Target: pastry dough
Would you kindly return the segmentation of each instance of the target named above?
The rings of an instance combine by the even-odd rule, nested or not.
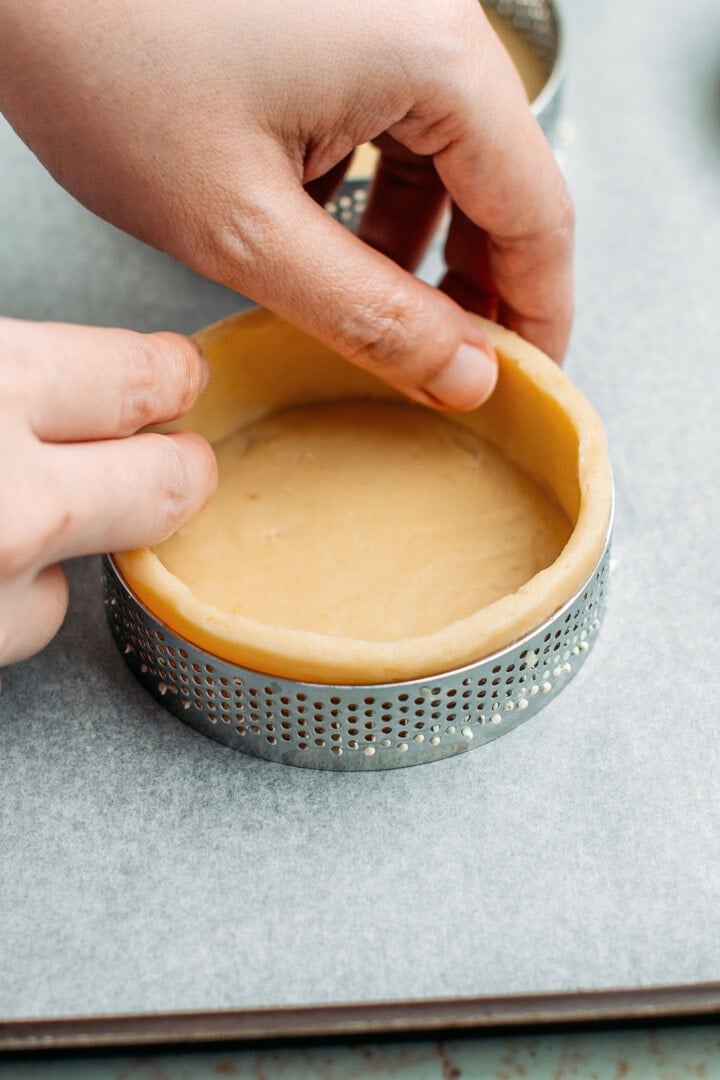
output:
[[[603,549],[610,511],[611,481],[603,430],[596,413],[554,364],[514,334],[484,322],[500,356],[500,378],[490,401],[470,414],[443,415],[416,405],[262,309],[230,318],[197,336],[213,370],[206,392],[179,425],[201,431],[215,444],[220,474],[219,492],[207,508],[162,545],[116,556],[121,572],[141,600],[174,630],[218,656],[271,674],[324,683],[375,683],[439,674],[484,657],[535,629],[585,583]]]

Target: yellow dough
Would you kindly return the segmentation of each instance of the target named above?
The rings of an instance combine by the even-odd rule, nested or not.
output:
[[[207,604],[273,625],[378,641],[431,633],[514,591],[556,558],[568,539],[572,527],[558,505],[488,443],[421,407],[400,403],[361,400],[287,409],[217,444],[219,491],[208,507],[154,551],[165,567]]]
[[[143,602],[173,629],[219,657],[275,675],[327,683],[378,683],[442,673],[486,656],[534,630],[586,582],[604,546],[611,506],[611,480],[603,429],[594,410],[553,363],[514,334],[483,321],[500,357],[498,388],[484,407],[467,414],[444,415],[408,403],[401,395],[261,308],[229,319],[197,336],[212,366],[209,386],[191,413],[176,425],[201,431],[215,446],[220,470],[220,490],[208,507],[162,545],[115,556],[121,572]]]

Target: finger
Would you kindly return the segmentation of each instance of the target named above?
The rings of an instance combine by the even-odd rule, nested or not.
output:
[[[445,246],[445,259],[447,270],[439,287],[465,309],[494,320],[498,318],[500,300],[492,277],[488,237],[454,205]]]
[[[431,84],[425,102],[390,130],[394,136],[417,153],[433,153],[436,169],[452,199],[479,230],[487,234],[487,256],[491,277],[499,298],[499,316],[508,325],[559,360],[565,350],[572,319],[572,271],[573,215],[570,197],[549,146],[536,121],[531,116],[523,86],[478,5],[468,9],[467,44],[444,98]]]
[[[352,362],[368,370],[415,399],[447,408],[467,409],[477,406],[491,394],[497,374],[496,358],[490,342],[473,317],[437,290],[419,281],[387,257],[365,245],[311,201],[286,163],[278,158],[262,198],[255,202],[252,214],[244,213],[219,237],[213,272],[314,336]]]
[[[171,434],[142,433],[125,439],[83,444],[58,444],[44,447],[45,474],[48,491],[41,510],[42,520],[36,523],[34,532],[43,538],[44,561],[49,562],[72,556],[131,549],[161,542],[203,507],[215,490],[217,478],[214,454],[206,441],[194,433],[178,432]]]
[[[22,375],[29,422],[40,439],[53,442],[110,438],[131,435],[146,425],[176,419],[192,406],[207,381],[207,364],[193,340],[174,333],[141,334],[125,330],[1,320],[0,341],[12,362],[22,365]]]
[[[445,189],[436,172],[432,158],[418,156],[389,136],[385,136],[375,142],[381,149],[381,156],[358,233],[359,237],[406,269],[413,270],[417,267],[437,227],[446,202]]]
[[[0,637],[0,666],[11,664],[24,659],[43,649],[60,629],[66,614],[68,602],[68,585],[65,573],[60,565],[55,564],[40,571],[28,585],[25,581],[18,581],[12,591],[15,595],[12,603],[13,623],[5,628],[4,637]]]

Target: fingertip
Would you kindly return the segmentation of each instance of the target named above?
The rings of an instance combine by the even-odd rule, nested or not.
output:
[[[497,356],[488,340],[486,344],[462,342],[448,364],[421,388],[433,403],[450,410],[469,411],[482,405],[491,395],[496,385],[498,374]]]
[[[217,489],[218,476],[217,463],[213,448],[205,438],[196,432],[188,431],[176,431],[163,436],[172,440],[179,445],[185,457],[190,459],[194,475],[198,482],[201,501],[197,508],[198,510],[210,499]]]
[[[182,416],[193,406],[206,387],[210,376],[210,366],[196,339],[171,331],[159,331],[149,336],[157,341],[162,342],[170,353],[169,359],[177,361],[177,375],[182,396],[177,416]]]

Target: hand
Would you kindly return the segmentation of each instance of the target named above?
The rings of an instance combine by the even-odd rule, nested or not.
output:
[[[0,666],[27,657],[44,646],[61,625],[68,602],[67,581],[59,560],[78,555],[133,548],[162,540],[203,506],[214,490],[216,478],[214,456],[206,441],[193,433],[135,434],[144,425],[176,418],[191,407],[205,383],[206,364],[193,342],[174,334],[143,335],[127,331],[29,323],[0,318],[0,493]]]
[[[96,0],[91,5],[75,0],[5,0],[0,104],[18,131],[64,186],[99,215],[217,280],[237,288],[419,400],[454,408],[472,408],[491,393],[496,371],[492,347],[465,308],[494,315],[560,360],[572,318],[572,210],[568,194],[546,141],[531,114],[519,79],[475,0],[384,0],[268,3],[264,0]],[[385,154],[360,238],[351,235],[318,206],[340,178],[354,145],[378,138]],[[418,281],[410,274],[449,195],[453,207],[442,287],[449,296]]]

